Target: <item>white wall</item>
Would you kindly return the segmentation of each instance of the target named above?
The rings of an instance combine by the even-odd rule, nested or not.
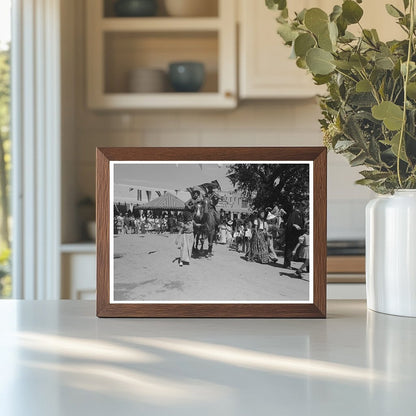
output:
[[[72,65],[70,58],[64,61],[73,66],[65,69],[68,85],[64,91],[75,92],[75,109],[72,128],[74,139],[72,143],[73,151],[66,146],[63,157],[68,184],[75,178],[75,198],[65,203],[64,210],[73,210],[77,199],[86,195],[93,196],[95,191],[95,146],[102,146],[302,146],[321,145],[321,134],[317,120],[320,116],[319,108],[315,100],[267,101],[241,102],[238,108],[232,111],[157,111],[123,112],[93,112],[86,109],[85,72],[85,29],[83,0],[75,0],[75,25],[73,33],[74,39],[73,47],[63,51],[66,56],[73,56]],[[365,188],[354,185],[354,180],[358,178],[357,170],[351,169],[342,157],[330,154],[328,172],[328,238],[364,238],[364,206],[373,194]],[[64,234],[63,239],[73,239],[68,226],[68,233]]]

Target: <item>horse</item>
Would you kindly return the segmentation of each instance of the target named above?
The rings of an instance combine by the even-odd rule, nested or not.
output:
[[[194,233],[194,238],[193,251],[198,252],[203,250],[205,231],[204,233],[205,227],[203,222],[204,216],[204,207],[202,202],[198,202],[194,208],[193,220],[194,230],[193,235]],[[201,243],[201,246],[198,250],[198,244]]]
[[[219,224],[219,216],[217,212],[212,204],[210,199],[206,197],[202,202],[203,210],[203,214],[202,223],[204,226],[204,231],[206,236],[208,240],[208,256],[212,256],[213,243],[214,241],[216,231]]]

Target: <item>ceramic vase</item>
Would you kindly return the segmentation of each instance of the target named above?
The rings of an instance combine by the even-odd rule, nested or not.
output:
[[[157,11],[157,4],[156,0],[118,0],[114,5],[115,15],[121,17],[145,17],[154,16]]]
[[[366,208],[366,279],[367,301],[368,308],[375,311],[389,314],[412,317],[416,317],[416,190],[398,190],[392,195],[379,197],[369,202]]]

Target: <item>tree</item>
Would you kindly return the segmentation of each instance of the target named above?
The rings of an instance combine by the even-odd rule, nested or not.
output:
[[[231,181],[251,202],[252,207],[256,209],[264,209],[268,207],[272,207],[277,203],[283,206],[284,210],[290,212],[295,202],[301,203],[306,209],[309,205],[309,165],[305,164],[235,164],[228,167],[228,176]]]
[[[0,204],[1,212],[0,233],[2,246],[10,247],[9,228],[8,222],[9,220],[9,186],[8,188],[11,161],[10,154],[10,66],[10,44],[2,50],[0,44]]]

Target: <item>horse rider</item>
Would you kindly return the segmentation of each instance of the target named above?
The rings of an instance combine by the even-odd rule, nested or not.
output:
[[[207,190],[206,197],[208,200],[208,204],[209,208],[213,210],[217,225],[220,223],[220,216],[216,209],[216,207],[221,198],[219,194],[214,191],[216,185],[212,184],[206,184],[205,186]]]
[[[192,188],[188,188],[188,190],[191,194],[191,198],[185,203],[185,209],[189,211],[194,212],[198,204],[202,203],[202,200],[201,191],[198,187],[194,187]]]

